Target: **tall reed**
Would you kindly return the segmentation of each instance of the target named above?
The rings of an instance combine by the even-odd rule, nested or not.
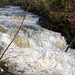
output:
[[[21,26],[20,27],[16,33],[14,37],[7,47],[2,54],[0,58],[0,60],[1,60],[5,53],[8,49],[14,40],[21,29],[23,25],[23,23],[26,18],[26,17],[31,5],[31,1],[29,5],[29,6],[24,17],[22,23],[21,21]]]

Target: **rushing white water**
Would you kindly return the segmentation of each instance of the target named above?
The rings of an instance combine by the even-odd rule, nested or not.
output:
[[[21,30],[14,41],[11,45],[10,47],[5,54],[2,59],[7,63],[5,65],[9,67],[9,71],[15,74],[22,75],[75,75],[75,52],[73,51],[70,52],[70,49],[66,54],[64,51],[66,47],[67,47],[66,42],[63,36],[59,33],[48,30],[41,27],[37,25],[38,19],[39,21],[39,16],[29,13],[28,13],[27,17],[23,24],[23,26]],[[10,43],[16,32],[21,24],[23,17],[25,13],[26,12],[19,7],[15,6],[7,6],[3,8],[0,8],[0,26],[4,28],[7,31],[4,33],[0,32],[0,45],[5,48],[6,48],[9,43]],[[3,51],[2,49],[0,54],[0,56]]]
[[[26,11],[23,10],[19,7],[21,6],[6,6],[2,8],[0,8],[0,15],[6,15],[5,18],[5,22],[6,21],[9,19],[6,19],[8,15],[8,18],[11,19],[10,15],[11,16],[12,16],[13,19],[12,19],[14,24],[15,22],[15,21],[19,21],[19,23],[20,21],[19,26],[21,22],[23,16],[25,15]],[[28,12],[27,17],[24,23],[26,25],[37,25],[38,19],[39,21],[39,16],[35,15],[31,13],[29,13]],[[9,24],[10,23],[12,22],[9,20]],[[15,18],[17,20],[14,21]],[[16,18],[19,17],[18,19]],[[7,23],[6,25],[8,25]],[[22,16],[22,17],[21,18],[21,16]],[[19,19],[21,20],[18,20]],[[3,20],[2,21],[3,23]]]

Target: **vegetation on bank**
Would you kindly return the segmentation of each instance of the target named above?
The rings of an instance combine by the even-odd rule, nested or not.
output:
[[[32,1],[32,4],[30,8],[30,11],[41,16],[42,16],[39,21],[40,25],[43,27],[54,31],[61,32],[62,35],[66,37],[64,38],[66,38],[68,43],[70,43],[75,36],[74,32],[75,34],[75,13],[74,15],[75,11],[74,13],[75,7],[75,0],[0,0],[0,6],[9,5],[15,5],[19,6],[17,5],[21,6],[24,10],[27,10],[27,6],[28,7],[30,2]],[[72,46],[75,47],[75,41]]]

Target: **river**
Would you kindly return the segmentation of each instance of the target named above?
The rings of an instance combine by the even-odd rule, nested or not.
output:
[[[5,64],[8,68],[9,66],[9,72],[11,72],[15,74],[22,75],[74,75],[75,73],[75,51],[69,49],[69,51],[65,53],[64,51],[68,45],[67,46],[66,41],[64,37],[59,33],[49,30],[45,29],[40,26],[38,22],[40,17],[40,16],[34,14],[30,12],[29,12],[26,17],[25,22],[24,20],[23,26],[19,33],[12,44],[11,45],[7,51],[4,55],[2,59],[3,60],[5,61]],[[21,6],[7,6],[0,8],[0,26],[2,31],[0,31],[0,46],[3,47],[3,48],[0,53],[0,57],[3,52],[5,48],[6,48],[13,38],[16,32],[20,26],[24,16],[26,12],[19,7]],[[1,71],[5,71],[1,68],[0,69]],[[5,30],[5,32],[1,32],[4,30]]]

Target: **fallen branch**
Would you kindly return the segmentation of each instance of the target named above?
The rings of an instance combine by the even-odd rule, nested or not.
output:
[[[10,43],[4,51],[1,56],[0,59],[1,60],[5,53],[8,49],[14,40],[21,29],[23,25],[23,23],[26,18],[26,17],[31,5],[31,1],[29,5],[29,6],[24,17],[22,23],[21,21],[21,26],[20,27],[16,33],[14,37]]]
[[[75,36],[73,39],[66,49],[65,51],[66,53],[74,41],[75,40]]]

